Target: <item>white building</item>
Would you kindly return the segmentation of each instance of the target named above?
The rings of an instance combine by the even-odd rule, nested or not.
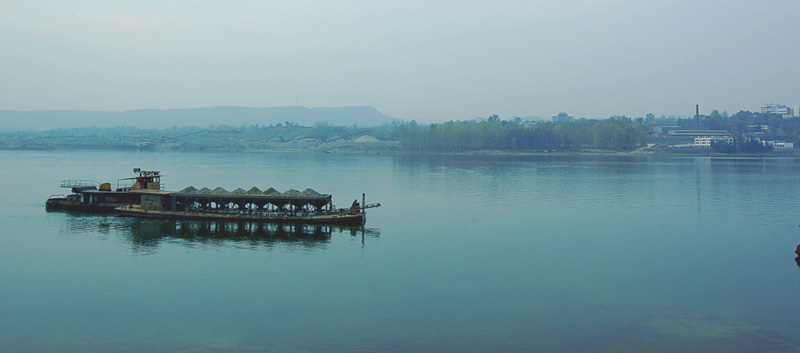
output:
[[[711,147],[712,143],[718,143],[722,142],[730,144],[734,143],[733,137],[729,136],[699,136],[694,138],[694,147],[697,148],[706,148],[706,149]]]
[[[780,140],[776,141],[764,141],[764,144],[770,146],[775,149],[794,149],[793,142],[787,142]]]
[[[771,103],[767,103],[761,107],[761,113],[770,113],[780,115],[785,118],[790,118],[794,116],[793,109],[784,105],[780,105]]]

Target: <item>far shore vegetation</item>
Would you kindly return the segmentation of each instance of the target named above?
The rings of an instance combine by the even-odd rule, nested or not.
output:
[[[563,113],[549,121],[532,121],[515,118],[506,121],[495,115],[485,118],[426,124],[411,121],[395,120],[377,127],[333,126],[323,121],[311,126],[301,126],[290,121],[267,126],[253,125],[186,126],[161,129],[148,129],[132,127],[116,127],[110,128],[88,127],[34,131],[0,132],[0,149],[46,150],[59,149],[89,149],[209,151],[319,150],[327,152],[347,150],[384,150],[414,152],[479,152],[483,151],[510,152],[593,152],[639,152],[753,154],[777,152],[761,141],[784,141],[800,144],[800,119],[743,111],[730,116],[714,110],[711,115],[700,117],[699,121],[693,118],[656,117],[652,114],[638,118],[615,116],[601,120],[570,117]],[[714,143],[709,150],[689,148],[694,138],[668,135],[662,127],[686,130],[707,130],[726,131],[733,139],[733,143]]]

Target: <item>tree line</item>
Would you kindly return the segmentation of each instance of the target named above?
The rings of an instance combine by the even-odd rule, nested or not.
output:
[[[587,150],[597,149],[620,151],[629,151],[645,146],[650,128],[660,126],[679,126],[683,129],[727,130],[736,143],[727,145],[713,144],[711,151],[726,153],[758,153],[768,151],[772,148],[756,142],[756,138],[763,141],[780,140],[800,144],[800,119],[789,119],[773,114],[754,113],[742,111],[730,116],[715,110],[708,116],[701,116],[699,122],[692,118],[656,117],[652,114],[633,119],[623,116],[614,116],[605,120],[575,119],[564,114],[554,117],[555,122],[523,122],[521,118],[502,120],[496,114],[486,118],[428,124],[398,120],[375,127],[335,126],[323,121],[311,126],[301,126],[291,121],[269,126],[254,124],[206,126],[186,126],[161,129],[148,129],[129,127],[100,128],[94,127],[32,131],[0,132],[0,149],[102,148],[145,149],[154,147],[193,150],[237,150],[277,148],[278,144],[288,142],[323,148],[336,148],[328,142],[352,141],[364,135],[369,135],[381,141],[390,142],[385,148],[399,148],[411,151],[460,151],[493,150],[524,151]],[[651,138],[650,142],[661,143]]]
[[[612,117],[604,121],[582,119],[570,122],[541,122],[533,124],[523,124],[519,118],[512,120],[500,120],[496,114],[486,119],[459,121],[452,121],[422,125],[415,121],[394,123],[395,133],[403,148],[408,150],[425,151],[511,150],[565,150],[598,149],[621,151],[629,151],[645,145],[646,130],[642,122],[623,117]]]

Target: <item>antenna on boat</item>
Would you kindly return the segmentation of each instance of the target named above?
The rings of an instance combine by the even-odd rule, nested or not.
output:
[[[366,206],[365,199],[365,193],[362,193],[362,198],[361,209],[361,213],[364,213],[365,207]]]

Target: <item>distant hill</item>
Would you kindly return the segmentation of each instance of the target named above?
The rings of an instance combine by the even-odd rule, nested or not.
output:
[[[332,126],[353,126],[372,127],[391,122],[393,118],[383,114],[371,106],[305,108],[297,106],[256,108],[252,107],[218,106],[220,107],[178,109],[146,109],[115,112],[105,111],[60,110],[30,111],[0,110],[0,130],[4,131],[86,127],[106,127],[127,126],[145,128],[165,128],[175,126],[191,126],[230,125],[235,126],[255,124],[265,126],[283,124],[288,121],[304,126],[312,126],[319,122],[326,122]]]

